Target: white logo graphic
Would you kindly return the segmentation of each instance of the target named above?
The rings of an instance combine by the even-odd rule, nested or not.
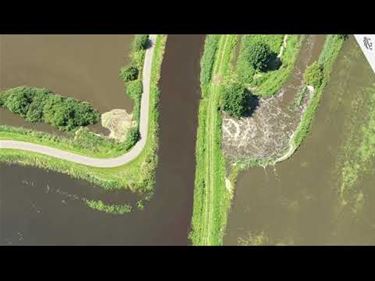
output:
[[[367,60],[371,66],[375,74],[375,34],[367,34],[365,35],[354,35],[355,38],[365,56]]]

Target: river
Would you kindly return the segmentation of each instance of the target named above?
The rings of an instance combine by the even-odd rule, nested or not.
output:
[[[31,167],[0,165],[0,244],[45,245],[189,245],[188,237],[192,213],[195,167],[195,148],[198,104],[200,99],[199,64],[203,49],[204,35],[172,35],[168,37],[162,68],[160,84],[161,96],[160,100],[159,162],[156,175],[155,193],[150,202],[146,204],[144,210],[135,209],[132,213],[119,216],[102,213],[86,207],[80,198],[84,197],[98,199],[105,197],[109,200],[115,202],[134,199],[134,195],[124,192],[107,193],[86,182],[72,179],[68,176]]]
[[[322,100],[310,133],[301,146],[290,159],[268,168],[252,168],[239,175],[233,200],[224,241],[224,245],[251,244],[294,245],[375,244],[375,168],[365,175],[361,176],[355,188],[363,191],[365,203],[360,213],[354,213],[342,206],[339,196],[339,175],[336,169],[342,152],[341,148],[348,135],[345,124],[352,118],[352,114],[363,114],[352,110],[355,99],[366,98],[364,89],[375,84],[375,76],[352,36],[344,44],[343,48],[334,66],[330,81],[323,93]]]

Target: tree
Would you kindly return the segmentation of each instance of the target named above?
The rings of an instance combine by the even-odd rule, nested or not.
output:
[[[30,91],[26,90],[28,88],[18,87],[17,87],[8,92],[8,96],[4,104],[11,112],[16,113],[22,116],[23,117],[25,117],[28,110],[28,108],[32,100]]]
[[[134,51],[138,51],[147,49],[149,42],[149,36],[147,35],[135,35],[135,37],[133,45]]]
[[[120,73],[120,78],[125,82],[136,80],[138,78],[139,70],[134,66],[131,65],[126,67],[121,68]]]
[[[307,85],[311,85],[316,88],[320,86],[322,82],[323,76],[323,66],[317,62],[315,61],[314,63],[307,67],[307,68],[304,74],[304,80]]]
[[[233,83],[224,88],[223,93],[223,110],[229,113],[229,115],[239,118],[245,115],[248,109],[248,105],[249,93],[240,83]]]
[[[253,67],[255,69],[263,72],[267,70],[268,66],[269,63],[273,55],[273,53],[268,45],[263,43],[255,43],[257,44],[252,44],[249,46],[247,51],[248,55],[248,60],[249,62]]]

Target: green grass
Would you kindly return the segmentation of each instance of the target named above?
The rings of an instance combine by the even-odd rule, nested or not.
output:
[[[292,71],[296,61],[302,42],[303,36],[295,35],[288,35],[286,43],[286,47],[280,59],[282,63],[280,67],[276,70],[272,70],[265,72],[256,72],[246,59],[246,47],[252,44],[256,44],[260,42],[264,43],[270,46],[271,50],[277,54],[279,54],[283,41],[284,35],[245,35],[241,37],[241,44],[239,53],[235,68],[235,74],[244,85],[256,95],[263,96],[271,96],[277,93],[285,83]]]
[[[45,132],[37,131],[20,127],[18,128],[6,125],[0,125],[0,139],[8,139],[28,142],[48,146],[86,156],[98,158],[104,158],[115,157],[123,154],[129,150],[135,143],[130,138],[130,134],[124,142],[120,142],[101,136],[99,136],[91,132],[86,128],[77,135],[73,133],[68,133],[63,136],[57,136],[57,135]],[[142,71],[145,54],[145,50],[135,50],[134,47],[130,54],[131,61],[130,64],[135,65],[139,70],[140,75],[139,75],[138,80],[142,80]],[[130,96],[134,103],[133,110],[133,117],[137,124],[137,130],[139,129],[140,105],[141,96],[139,95],[134,97]],[[136,83],[132,81],[128,83]],[[124,81],[124,85],[126,88],[126,84]]]
[[[85,199],[84,201],[87,206],[95,210],[111,214],[117,215],[121,215],[132,212],[132,208],[130,205],[126,204],[119,205],[117,204],[106,204],[101,201],[102,200],[95,201],[97,200],[91,200]]]
[[[67,174],[73,177],[86,180],[107,189],[116,189],[127,188],[133,191],[141,191],[148,192],[153,189],[155,172],[157,164],[158,132],[158,119],[159,113],[158,109],[159,95],[158,83],[160,76],[160,70],[167,36],[158,36],[156,41],[152,65],[150,99],[148,136],[145,147],[139,156],[131,162],[119,167],[111,168],[96,168],[78,164],[40,154],[10,149],[0,149],[0,161],[10,163],[14,163],[24,165],[30,165],[48,169]]]
[[[224,231],[227,219],[227,213],[230,203],[231,194],[225,187],[225,162],[221,147],[221,113],[219,109],[222,88],[225,83],[226,75],[230,69],[230,63],[238,37],[234,35],[218,36],[214,35],[210,35],[206,38],[204,53],[201,62],[201,83],[202,97],[199,108],[199,116],[196,149],[196,171],[192,228],[189,237],[194,245],[221,245]]]

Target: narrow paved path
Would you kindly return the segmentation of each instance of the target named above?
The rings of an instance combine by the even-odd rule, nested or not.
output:
[[[115,158],[96,158],[88,157],[70,152],[46,146],[37,144],[20,141],[6,140],[0,140],[0,149],[15,149],[34,152],[43,154],[57,158],[93,167],[108,168],[120,166],[125,164],[133,160],[140,155],[146,143],[148,130],[149,114],[149,104],[150,96],[151,76],[152,64],[155,45],[157,35],[150,35],[151,47],[146,50],[142,80],[143,78],[143,92],[141,100],[140,117],[140,124],[139,128],[140,132],[140,139],[131,150],[120,156]]]

